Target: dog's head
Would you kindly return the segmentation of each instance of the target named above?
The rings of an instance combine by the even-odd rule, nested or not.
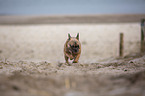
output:
[[[69,33],[68,36],[68,42],[67,47],[68,45],[69,51],[70,51],[74,54],[77,54],[79,51],[80,47],[79,36],[79,32],[76,37],[71,37]]]

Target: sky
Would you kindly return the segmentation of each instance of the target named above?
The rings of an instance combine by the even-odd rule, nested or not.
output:
[[[3,15],[68,15],[85,14],[145,14],[145,0],[0,0],[0,14]]]

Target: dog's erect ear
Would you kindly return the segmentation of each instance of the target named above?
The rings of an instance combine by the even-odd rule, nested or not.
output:
[[[71,37],[69,33],[68,34],[68,39],[70,40]]]
[[[79,40],[79,33],[77,33],[76,39]]]

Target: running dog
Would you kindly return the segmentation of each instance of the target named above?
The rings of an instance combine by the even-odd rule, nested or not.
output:
[[[69,33],[68,34],[68,38],[64,46],[64,54],[66,63],[70,63],[68,61],[68,59],[73,60],[73,63],[78,63],[79,58],[81,53],[81,44],[79,40],[79,32],[76,37],[71,37]]]

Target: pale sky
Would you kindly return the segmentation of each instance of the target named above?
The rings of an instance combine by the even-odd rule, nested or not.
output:
[[[55,15],[74,14],[145,14],[145,0],[0,0],[0,14],[5,15],[5,14],[18,15]]]

